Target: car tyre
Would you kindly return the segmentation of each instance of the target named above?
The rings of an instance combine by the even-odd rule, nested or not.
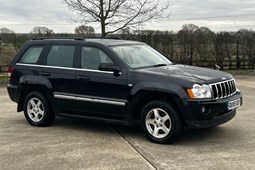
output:
[[[177,109],[169,103],[165,101],[161,100],[154,100],[145,105],[145,106],[142,110],[140,118],[140,122],[143,130],[147,138],[153,142],[158,143],[172,143],[182,134],[183,128],[183,123],[177,111]]]
[[[50,125],[54,120],[55,119],[55,115],[50,106],[46,98],[41,93],[37,92],[31,92],[25,97],[24,104],[23,109],[24,107],[24,114],[27,121],[33,126],[43,127],[46,126]]]

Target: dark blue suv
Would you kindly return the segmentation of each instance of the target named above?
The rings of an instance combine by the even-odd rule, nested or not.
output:
[[[237,88],[233,76],[227,73],[215,70],[190,66],[174,64],[168,59],[158,52],[144,43],[124,40],[69,38],[55,39],[45,39],[41,38],[26,42],[11,63],[9,69],[10,81],[8,85],[8,92],[11,99],[18,104],[17,111],[23,111],[28,122],[34,126],[46,126],[51,124],[56,116],[69,116],[120,124],[129,125],[139,122],[146,135],[151,141],[159,143],[174,142],[181,134],[184,126],[192,128],[205,128],[217,126],[230,120],[236,115],[236,108],[242,105],[242,97],[240,92]]]

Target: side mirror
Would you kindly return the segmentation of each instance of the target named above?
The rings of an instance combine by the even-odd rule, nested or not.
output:
[[[120,67],[117,66],[111,63],[101,63],[99,66],[99,70],[104,71],[112,71],[113,72],[115,76],[117,76],[121,75],[121,71]]]

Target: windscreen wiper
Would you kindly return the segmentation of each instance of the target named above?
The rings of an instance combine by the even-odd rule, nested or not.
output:
[[[152,65],[152,67],[157,67],[168,66],[168,64],[155,64],[157,65]]]

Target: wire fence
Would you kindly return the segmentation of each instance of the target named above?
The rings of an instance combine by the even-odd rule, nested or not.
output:
[[[6,65],[0,65],[0,73],[7,73],[8,71],[8,67],[10,66]]]

